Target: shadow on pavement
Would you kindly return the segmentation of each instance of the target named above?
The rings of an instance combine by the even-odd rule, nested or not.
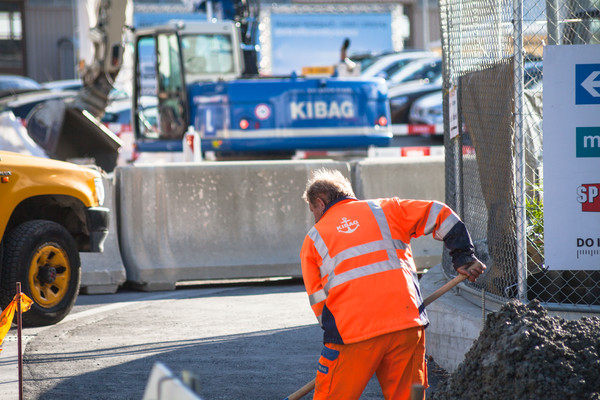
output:
[[[183,369],[196,373],[200,380],[202,398],[206,400],[230,399],[283,399],[315,377],[316,366],[321,348],[322,330],[316,325],[304,327],[223,337],[172,342],[167,341],[139,346],[128,346],[81,353],[63,354],[55,356],[50,353],[25,358],[25,365],[64,363],[85,359],[94,360],[105,357],[117,357],[124,354],[141,353],[158,353],[127,363],[89,373],[60,380],[58,384],[42,393],[36,393],[42,381],[25,379],[25,394],[28,399],[51,399],[55,400],[79,398],[89,400],[112,399],[142,399],[147,379],[154,363],[160,361],[180,377]],[[381,399],[382,395],[376,380],[372,380],[361,399]]]

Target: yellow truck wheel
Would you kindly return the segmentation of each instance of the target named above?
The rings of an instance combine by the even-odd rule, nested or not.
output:
[[[61,225],[55,222],[43,220],[33,220],[24,223],[11,230],[5,238],[3,245],[2,272],[0,289],[0,306],[5,307],[12,299],[16,291],[16,282],[21,282],[22,292],[31,298],[34,302],[30,310],[23,314],[23,325],[28,326],[41,326],[57,323],[67,315],[75,303],[79,291],[80,281],[80,259],[75,240],[69,232]]]

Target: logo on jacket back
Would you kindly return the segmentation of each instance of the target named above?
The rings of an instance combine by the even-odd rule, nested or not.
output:
[[[341,224],[337,226],[337,228],[338,232],[343,233],[352,233],[359,227],[359,223],[356,219],[352,221],[345,217],[343,218],[342,219]]]

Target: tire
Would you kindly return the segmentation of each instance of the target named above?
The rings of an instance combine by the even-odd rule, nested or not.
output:
[[[55,324],[64,318],[71,310],[76,300],[79,291],[81,271],[79,254],[75,240],[67,230],[59,224],[51,221],[41,220],[33,220],[24,223],[11,230],[4,239],[4,252],[2,262],[2,277],[0,287],[0,306],[5,307],[10,303],[16,293],[16,283],[21,281],[21,291],[33,300],[32,308],[23,314],[23,326],[41,326]]]

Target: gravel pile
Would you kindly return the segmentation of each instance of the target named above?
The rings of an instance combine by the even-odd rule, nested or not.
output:
[[[569,399],[600,399],[600,317],[584,318],[573,321],[549,316],[539,302],[533,301],[526,305],[514,300],[506,304],[497,312],[488,315],[483,330],[455,372],[438,384],[434,393],[428,399],[438,400],[475,399],[481,400],[526,399],[564,400]]]

